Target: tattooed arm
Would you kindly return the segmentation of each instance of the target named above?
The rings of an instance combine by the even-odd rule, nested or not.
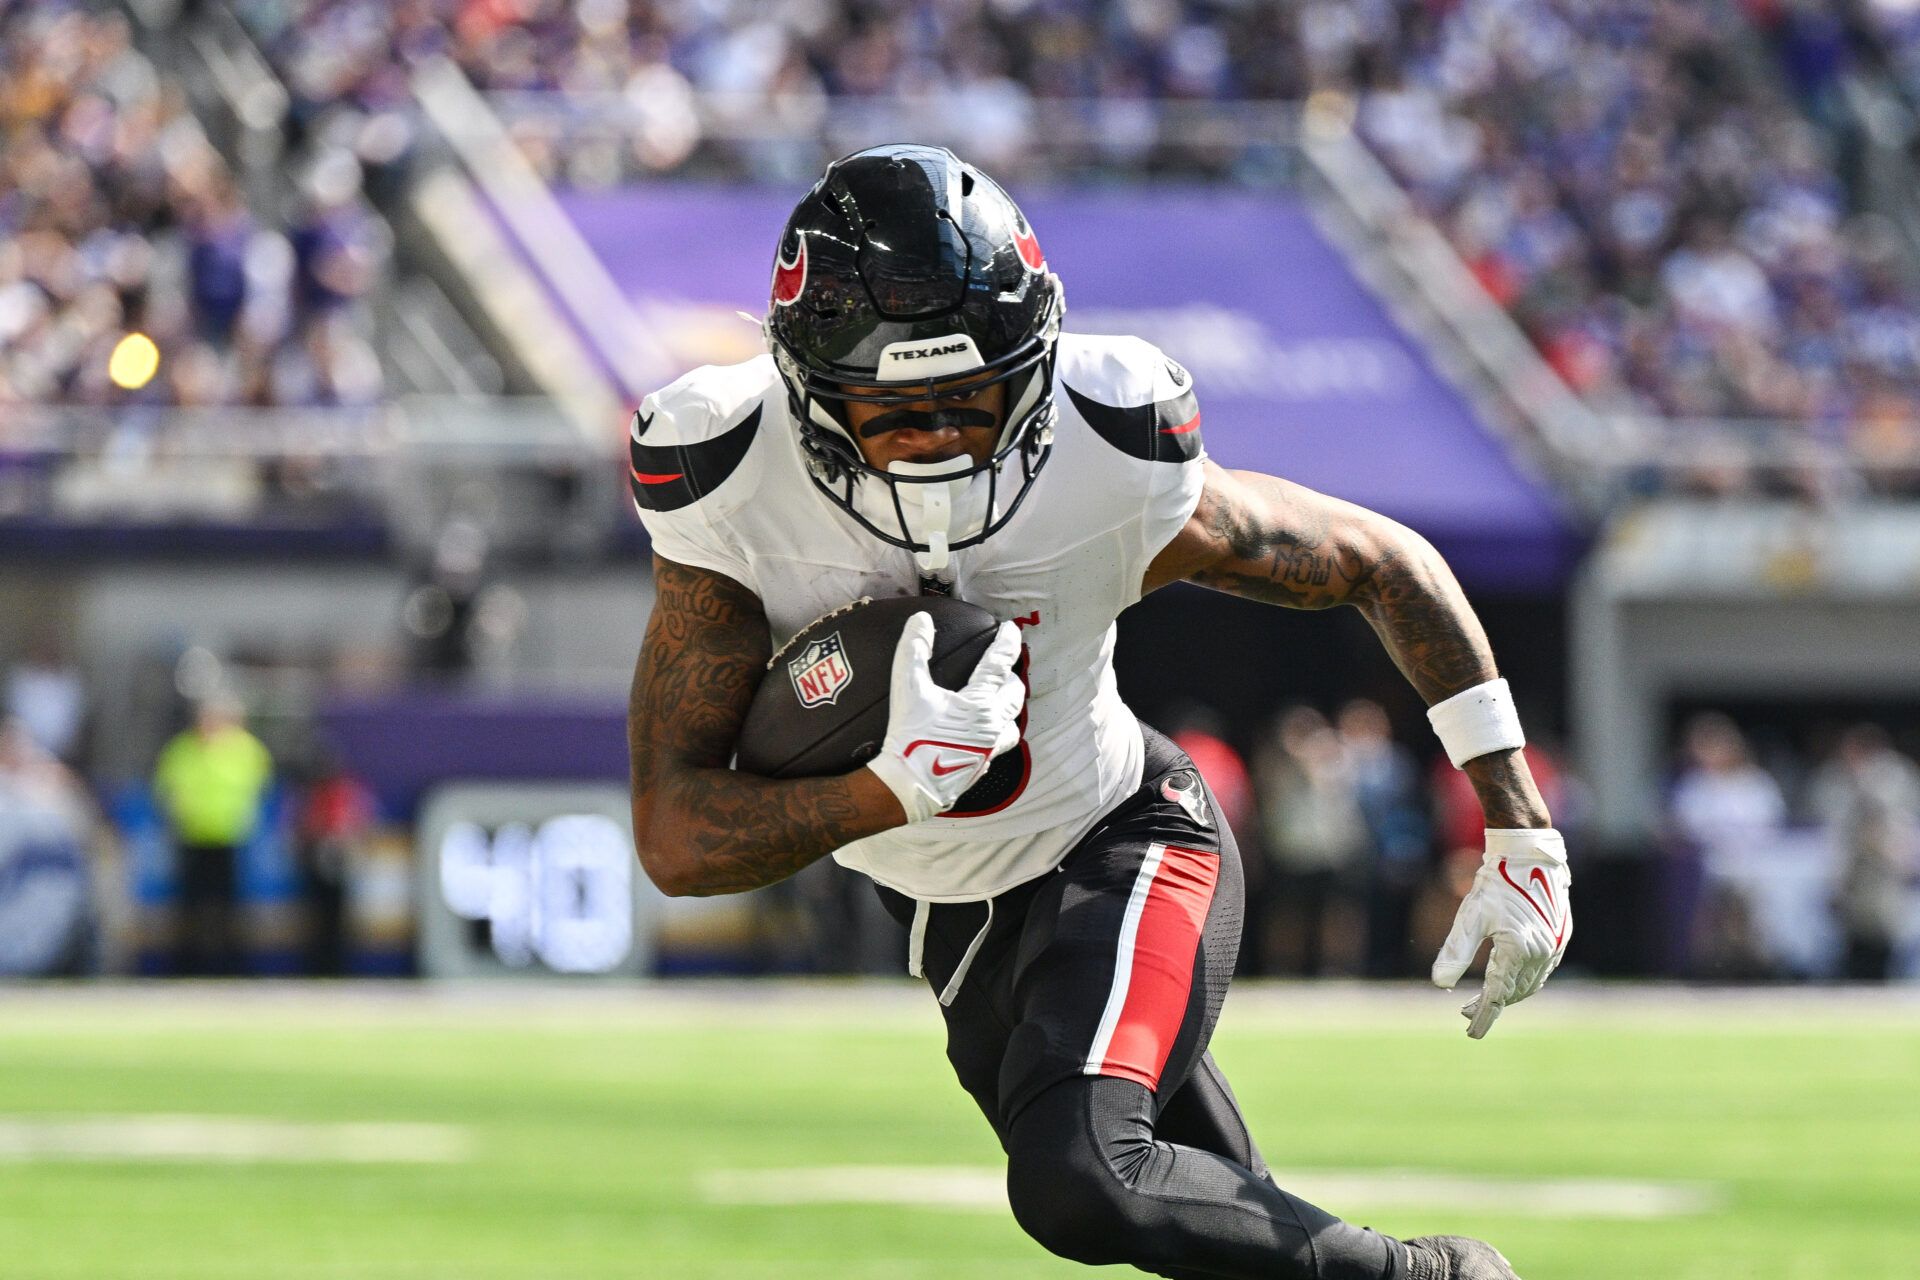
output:
[[[1205,490],[1188,524],[1154,560],[1142,585],[1145,592],[1182,579],[1249,598],[1306,610],[1351,604],[1367,618],[1398,666],[1429,705],[1498,675],[1483,629],[1450,570],[1426,539],[1384,516],[1277,478],[1250,472],[1229,472],[1207,461]],[[1491,828],[1547,827],[1552,823],[1521,752],[1515,749],[1478,757],[1465,766]]]
[[[863,768],[843,776],[777,781],[731,771],[726,766],[772,647],[766,618],[757,596],[723,575],[654,557],[656,600],[634,676],[628,713],[634,834],[641,863],[656,885],[668,895],[709,895],[744,891],[779,881],[844,844],[905,823],[900,803],[872,771]]]

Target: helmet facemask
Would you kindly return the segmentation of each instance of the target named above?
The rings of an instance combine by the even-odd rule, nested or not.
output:
[[[1051,394],[1058,324],[1056,319],[1017,359],[959,389],[969,397],[996,383],[1007,386],[1000,430],[989,456],[977,462],[968,454],[933,463],[894,462],[884,469],[868,464],[857,443],[845,406],[851,402],[890,407],[957,398],[952,382],[965,372],[859,390],[805,375],[776,343],[775,360],[782,366],[812,480],[875,538],[913,552],[922,574],[948,572],[951,552],[974,546],[1003,527],[1015,514],[1051,450],[1056,412]]]

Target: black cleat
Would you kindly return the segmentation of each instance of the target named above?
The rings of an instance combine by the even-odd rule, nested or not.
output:
[[[1408,1257],[1407,1280],[1520,1280],[1506,1259],[1490,1245],[1477,1239],[1457,1236],[1427,1236],[1403,1241]]]

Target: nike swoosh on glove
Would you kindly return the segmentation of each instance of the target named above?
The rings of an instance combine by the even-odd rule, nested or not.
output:
[[[1467,970],[1484,940],[1493,939],[1481,992],[1461,1010],[1469,1019],[1468,1036],[1482,1038],[1505,1007],[1536,993],[1560,962],[1571,934],[1570,879],[1563,838],[1556,829],[1487,829],[1485,856],[1432,968],[1433,983],[1451,990]]]
[[[1019,742],[1018,718],[1025,701],[1025,687],[1013,670],[1022,643],[1016,624],[1004,621],[965,687],[945,690],[931,678],[929,667],[935,630],[930,615],[921,611],[908,619],[896,648],[891,677],[888,729],[879,755],[867,765],[897,796],[910,823],[924,821],[952,807],[997,757]]]

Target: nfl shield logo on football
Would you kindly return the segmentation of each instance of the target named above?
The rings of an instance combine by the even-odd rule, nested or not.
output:
[[[840,637],[837,632],[808,644],[787,666],[800,703],[804,709],[833,704],[844,689],[850,684],[853,674]]]

